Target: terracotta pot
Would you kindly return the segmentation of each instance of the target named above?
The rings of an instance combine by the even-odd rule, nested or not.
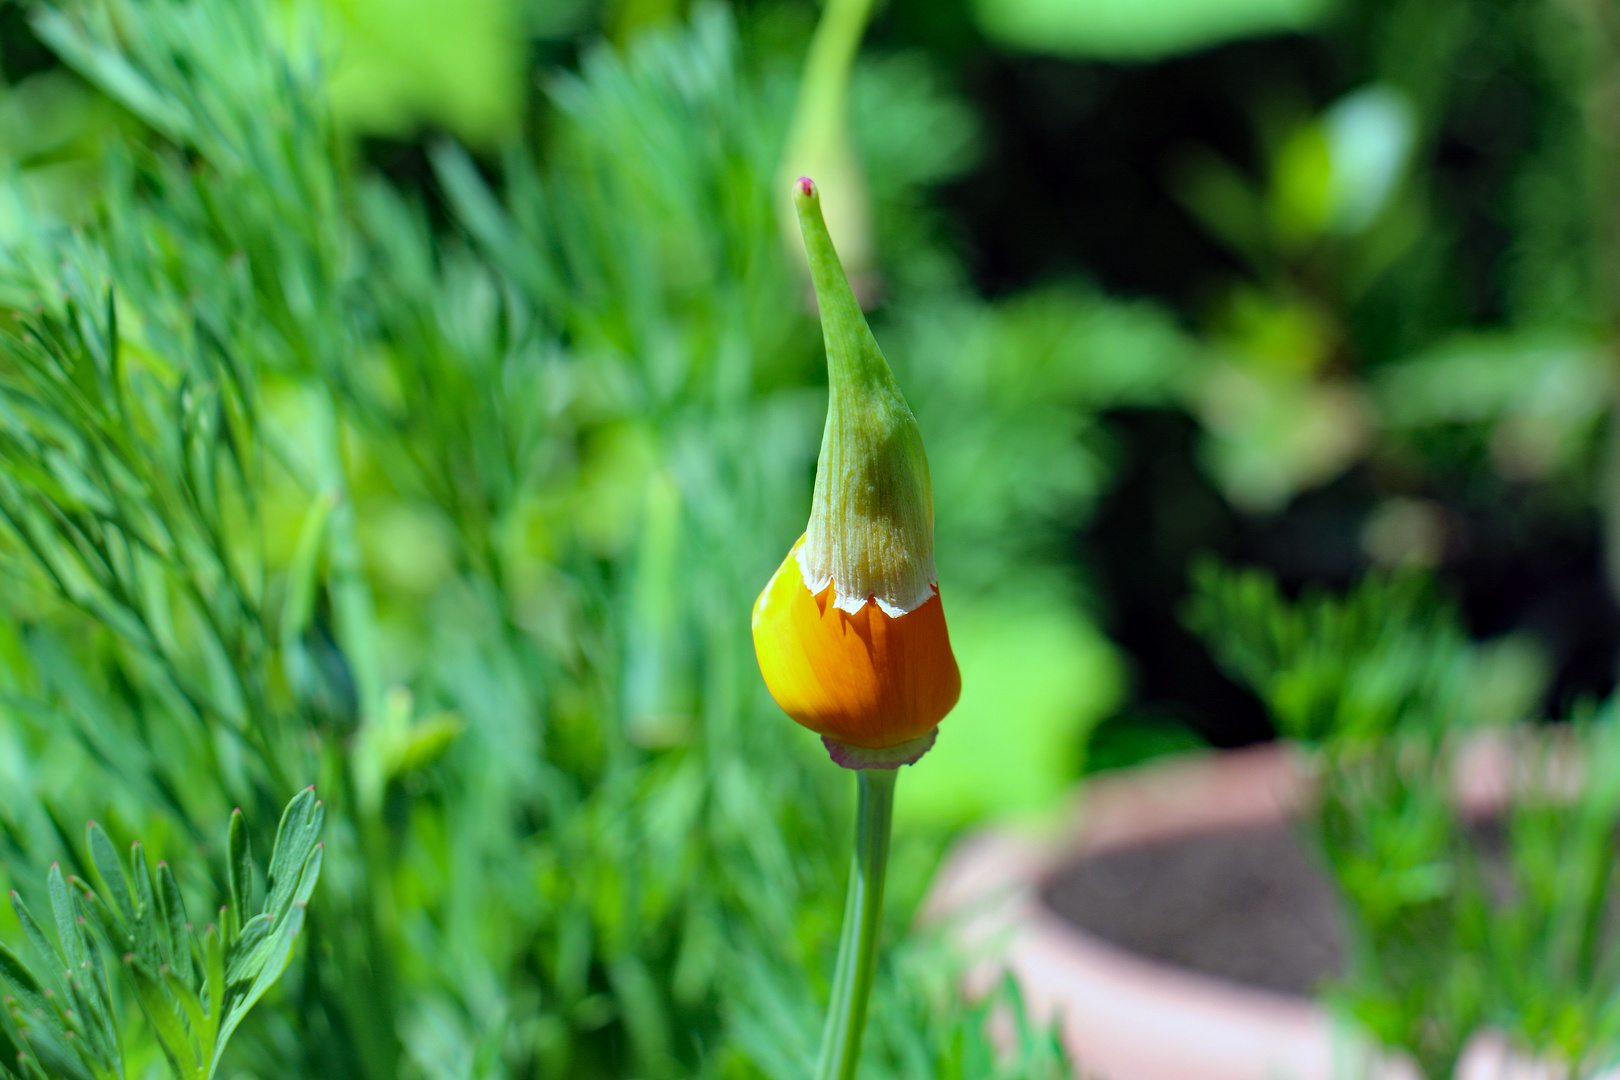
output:
[[[948,856],[925,908],[925,918],[946,920],[952,934],[979,962],[970,989],[982,990],[1007,971],[1017,980],[1035,1017],[1058,1022],[1063,1042],[1083,1076],[1113,1080],[1415,1080],[1410,1064],[1377,1053],[1308,999],[1252,988],[1144,958],[1091,935],[1050,912],[1039,898],[1051,876],[1084,855],[1179,835],[1282,821],[1298,809],[1310,791],[1304,769],[1285,746],[1276,745],[1184,758],[1090,780],[1070,809],[1045,829],[997,829],[969,837]],[[1498,807],[1504,802],[1510,757],[1499,743],[1480,743],[1470,748],[1457,775],[1468,778],[1458,801],[1477,810]],[[1551,1075],[1506,1054],[1503,1041],[1486,1035],[1472,1041],[1457,1080],[1530,1080]]]

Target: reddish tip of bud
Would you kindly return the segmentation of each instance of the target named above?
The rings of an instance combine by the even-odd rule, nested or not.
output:
[[[233,816],[237,815],[241,815],[243,812],[240,807],[233,808],[232,814]]]
[[[812,180],[806,176],[802,176],[798,178],[797,183],[802,194],[807,197],[814,195],[814,185]]]

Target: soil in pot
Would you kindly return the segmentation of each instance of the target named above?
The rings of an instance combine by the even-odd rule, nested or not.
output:
[[[1049,909],[1080,929],[1138,955],[1243,984],[1295,995],[1308,995],[1324,981],[1343,974],[1345,958],[1343,921],[1331,883],[1292,827],[1280,823],[1192,834],[1089,854],[1051,877],[1042,896]]]
[[[1139,956],[1242,984],[1293,995],[1311,996],[1323,983],[1344,975],[1347,929],[1334,887],[1301,831],[1302,823],[1274,822],[1238,828],[1204,831],[1090,853],[1053,874],[1041,895],[1046,906],[1070,924]],[[1488,896],[1505,903],[1512,891],[1506,824],[1499,815],[1468,819],[1466,826],[1471,844],[1481,860]]]

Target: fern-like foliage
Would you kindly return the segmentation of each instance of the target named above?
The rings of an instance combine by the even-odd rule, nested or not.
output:
[[[1188,622],[1205,637],[1218,660],[1237,677],[1249,683],[1265,701],[1279,729],[1289,737],[1314,742],[1365,742],[1404,727],[1440,732],[1465,719],[1480,659],[1450,610],[1425,579],[1415,576],[1370,577],[1344,597],[1312,592],[1292,603],[1284,597],[1275,580],[1258,570],[1229,570],[1208,562],[1194,569],[1194,596],[1187,611]]]
[[[265,876],[264,902],[255,911],[253,865],[243,812],[234,811],[229,828],[229,901],[199,935],[191,925],[175,875],[165,862],[150,869],[142,844],[134,843],[126,868],[105,831],[92,821],[86,832],[94,885],[52,864],[48,884],[55,942],[16,892],[10,894],[16,915],[40,963],[31,969],[9,947],[0,943],[0,978],[11,991],[0,1025],[0,1076],[8,1080],[110,1080],[127,1076],[120,1012],[102,950],[120,958],[126,982],[177,1080],[207,1080],[216,1074],[225,1046],[241,1021],[287,967],[321,868],[324,807],[310,787],[297,794],[285,808]]]

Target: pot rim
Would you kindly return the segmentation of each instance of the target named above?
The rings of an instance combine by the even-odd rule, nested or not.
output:
[[[969,958],[968,991],[981,995],[1008,973],[1020,984],[1032,1018],[1056,1022],[1072,1059],[1108,1080],[1255,1080],[1277,1076],[1313,1080],[1347,1076],[1413,1080],[1413,1067],[1373,1048],[1313,1000],[1244,985],[1136,954],[1063,920],[1040,899],[1053,876],[1084,855],[1178,836],[1281,821],[1303,809],[1311,796],[1315,766],[1309,753],[1282,741],[1233,750],[1197,752],[1089,778],[1056,815],[1039,826],[998,826],[968,835],[947,854],[923,907],[922,920],[940,925]],[[1551,756],[1528,755],[1522,738],[1499,732],[1470,735],[1459,748],[1455,796],[1466,811],[1484,813],[1503,805],[1513,790],[1571,791],[1575,785],[1555,737]],[[1458,1077],[1528,1075],[1508,1070],[1504,1041],[1486,1034],[1459,1070]],[[1546,749],[1549,739],[1539,733],[1529,740]]]

